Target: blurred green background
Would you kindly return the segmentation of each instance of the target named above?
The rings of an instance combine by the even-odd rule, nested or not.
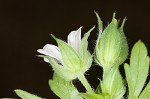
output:
[[[14,90],[19,88],[35,94],[48,99],[59,99],[51,91],[48,85],[48,81],[52,76],[53,72],[51,67],[40,58],[36,57],[37,53],[36,50],[43,47],[46,43],[57,44],[51,36],[50,38],[50,34],[53,34],[57,37],[66,40],[67,36],[71,31],[76,30],[81,26],[83,26],[82,33],[86,32],[92,27],[97,24],[97,20],[94,13],[94,10],[98,12],[102,19],[105,27],[111,20],[113,12],[117,12],[116,16],[118,19],[128,17],[124,29],[129,45],[130,50],[134,43],[140,39],[147,45],[148,49],[150,49],[150,13],[150,2],[145,0],[140,1],[136,0],[108,0],[67,0],[54,0],[56,1],[48,0],[0,0],[0,62],[0,97],[10,97],[17,98],[16,93],[15,95]],[[94,89],[99,82],[99,78],[101,78],[102,73],[102,69],[94,64],[89,72],[88,71],[86,76]],[[90,39],[89,37],[90,44],[89,48],[92,53],[94,48],[94,47],[97,36],[97,28],[91,34]],[[74,83],[78,86],[80,91],[85,91],[79,81],[75,80]],[[122,75],[124,72],[122,66],[121,68]]]

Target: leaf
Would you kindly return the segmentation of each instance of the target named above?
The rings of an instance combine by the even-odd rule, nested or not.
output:
[[[49,80],[49,84],[51,89],[56,95],[62,99],[83,99],[81,98],[83,97],[79,96],[79,92],[78,91],[74,86],[71,81],[66,81],[58,76],[54,73],[53,80]]]
[[[126,78],[128,86],[128,90],[130,91],[129,95],[129,97],[132,89],[132,86],[131,75],[129,66],[126,62],[124,65],[124,66]]]
[[[141,92],[143,88],[148,75],[149,67],[149,57],[147,55],[147,51],[146,47],[142,41],[138,41],[134,46],[132,49],[131,54],[130,61],[130,65],[126,64],[124,66],[127,80],[129,91],[129,99],[132,98],[130,99],[134,99],[138,98],[138,97]]]
[[[23,99],[45,99],[43,98],[39,97],[35,95],[29,93],[25,91],[18,89],[15,90],[15,91],[17,95]]]
[[[150,97],[150,81],[142,92],[139,97],[139,99],[149,99]]]

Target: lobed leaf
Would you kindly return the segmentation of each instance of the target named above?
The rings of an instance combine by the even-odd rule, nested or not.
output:
[[[132,98],[130,99],[134,99],[138,98],[143,88],[148,75],[149,67],[149,57],[147,55],[147,51],[146,47],[142,41],[138,41],[134,46],[132,49],[131,54],[130,61],[130,65],[125,64],[125,71],[128,85],[129,91],[129,99]]]

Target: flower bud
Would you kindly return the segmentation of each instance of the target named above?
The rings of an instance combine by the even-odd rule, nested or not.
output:
[[[94,56],[96,61],[99,65],[103,67],[104,70],[109,70],[112,66],[117,65],[117,66],[121,64],[123,62],[124,62],[128,54],[128,47],[126,39],[123,31],[123,27],[125,22],[125,18],[120,27],[117,25],[119,24],[117,20],[115,18],[115,14],[114,14],[111,22],[104,30],[103,32],[102,30],[102,26],[98,26],[99,28],[99,35],[96,43],[95,52],[95,56]],[[101,22],[100,18],[96,12],[96,15],[98,19],[98,24],[101,25],[102,25],[102,20]]]

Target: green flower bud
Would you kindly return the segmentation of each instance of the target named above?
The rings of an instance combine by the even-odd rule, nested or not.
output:
[[[58,47],[54,45],[48,44],[43,47],[43,49],[36,50],[40,53],[45,54],[41,56],[45,58],[44,59],[45,61],[51,64],[56,74],[64,79],[68,80],[72,80],[76,78],[78,74],[84,74],[90,67],[92,63],[92,56],[87,49],[87,44],[88,44],[87,40],[90,34],[90,32],[95,28],[93,28],[87,32],[83,38],[81,40],[81,28],[80,28],[76,31],[72,31],[68,36],[68,43],[65,42],[57,38],[53,35],[52,36],[56,41],[58,45]]]
[[[117,65],[117,66],[123,63],[125,60],[128,54],[128,47],[126,39],[123,31],[123,27],[125,22],[125,18],[120,27],[117,25],[119,24],[117,20],[115,18],[115,14],[114,14],[111,22],[104,30],[103,32],[102,29],[102,22],[98,14],[96,12],[96,15],[98,19],[99,35],[96,43],[95,52],[95,56],[94,56],[96,61],[99,65],[103,67],[104,70],[109,70],[112,66]]]

